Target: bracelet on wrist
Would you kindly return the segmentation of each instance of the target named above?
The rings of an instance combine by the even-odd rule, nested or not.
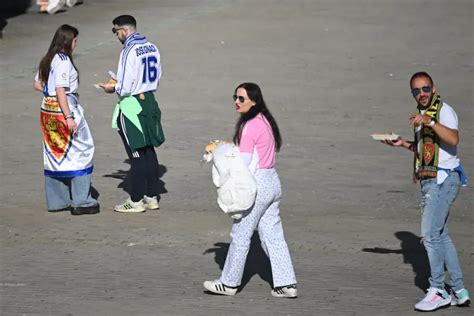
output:
[[[70,118],[74,119],[74,115],[75,114],[71,113],[67,115],[66,114],[65,119],[69,119]]]

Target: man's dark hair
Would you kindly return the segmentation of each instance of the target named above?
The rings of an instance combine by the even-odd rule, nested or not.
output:
[[[136,27],[136,21],[134,17],[130,15],[122,15],[117,17],[111,22],[115,25],[122,26],[129,25],[134,27],[135,29]]]
[[[421,71],[422,72],[417,72],[414,74],[412,76],[410,80],[410,88],[412,87],[412,83],[415,79],[423,77],[429,79],[431,86],[433,86],[433,81],[431,77],[427,72]]]

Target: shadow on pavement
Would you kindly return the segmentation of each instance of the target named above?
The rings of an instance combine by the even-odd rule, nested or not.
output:
[[[113,173],[104,175],[103,177],[117,179],[122,180],[117,187],[122,189],[130,195],[131,190],[130,189],[130,167],[128,170],[124,170],[120,169]],[[159,176],[158,187],[159,187],[158,192],[158,201],[160,198],[161,194],[165,194],[169,191],[165,188],[165,183],[161,179],[167,171],[166,166],[159,164],[159,173],[158,178]],[[130,160],[126,159],[124,162],[130,165]]]
[[[430,269],[427,254],[420,237],[410,232],[405,231],[401,231],[394,234],[400,241],[400,249],[391,249],[375,247],[376,248],[363,248],[362,251],[366,252],[382,254],[402,254],[404,263],[407,264],[411,264],[415,276],[414,283],[416,286],[424,291],[429,288],[429,284],[428,279],[430,275]]]
[[[96,188],[91,185],[90,189],[92,198],[93,198],[97,200],[99,198],[100,194]]]
[[[263,280],[272,286],[273,289],[272,276],[270,262],[260,245],[261,243],[257,232],[255,232],[252,238],[249,252],[247,258],[243,276],[238,292],[242,291],[246,285],[254,275],[258,275]],[[229,243],[218,242],[213,245],[216,247],[207,249],[203,254],[215,253],[215,261],[218,265],[220,270],[224,270],[223,269],[229,247]],[[213,293],[205,291],[207,293]]]

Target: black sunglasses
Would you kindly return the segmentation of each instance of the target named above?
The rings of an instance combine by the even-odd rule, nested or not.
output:
[[[120,30],[121,30],[125,29],[123,27],[115,28],[116,27],[112,28],[112,32],[115,34]]]
[[[245,101],[246,99],[242,96],[233,95],[233,100],[236,101],[238,99],[240,103],[246,102]]]
[[[415,97],[419,95],[421,91],[421,90],[426,93],[429,93],[431,91],[431,87],[429,86],[424,86],[420,89],[421,88],[413,88],[411,91],[413,96]]]

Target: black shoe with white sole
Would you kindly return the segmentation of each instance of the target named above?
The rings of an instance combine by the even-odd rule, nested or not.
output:
[[[70,212],[71,212],[72,215],[79,215],[92,214],[96,214],[100,212],[100,206],[101,205],[98,204],[94,205],[86,207],[76,207],[72,208]]]

